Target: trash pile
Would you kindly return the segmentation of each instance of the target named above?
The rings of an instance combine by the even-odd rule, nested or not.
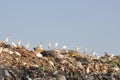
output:
[[[120,80],[120,58],[119,54],[118,56],[108,55],[106,52],[104,56],[100,57],[98,57],[94,55],[91,56],[85,53],[80,53],[74,50],[60,49],[62,50],[56,49],[44,50],[43,48],[39,47],[34,48],[34,50],[28,50],[27,47],[22,46],[14,44],[14,43],[10,45],[11,44],[6,44],[4,41],[0,43],[0,65],[2,76],[2,80]]]

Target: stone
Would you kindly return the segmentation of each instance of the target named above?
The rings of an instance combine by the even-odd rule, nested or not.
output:
[[[56,77],[56,80],[66,80],[66,77],[63,75],[58,74]]]

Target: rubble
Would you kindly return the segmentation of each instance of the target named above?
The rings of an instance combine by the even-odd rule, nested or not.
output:
[[[66,47],[60,50],[56,48],[54,49],[44,50],[41,46],[39,47],[34,48],[34,50],[27,50],[28,46],[29,48],[29,43],[24,47],[25,46],[20,46],[20,42],[19,41],[18,45],[12,43],[12,45],[8,44],[7,45],[5,41],[0,43],[0,68],[2,79],[3,80],[120,80],[120,56],[114,56],[108,55],[106,52],[104,56],[97,58],[99,57],[91,56],[89,55],[84,53],[80,53],[74,50],[67,50]],[[56,42],[56,46],[58,45]],[[7,39],[6,41],[8,41]]]

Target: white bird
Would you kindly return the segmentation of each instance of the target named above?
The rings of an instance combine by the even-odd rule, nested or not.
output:
[[[88,48],[85,48],[84,53],[86,54],[88,50]]]
[[[97,57],[97,55],[96,51],[92,51],[94,52],[92,53],[93,57]]]
[[[100,56],[97,56],[97,59],[100,59]]]
[[[67,46],[65,45],[62,47],[65,51],[67,48]]]
[[[58,42],[56,42],[55,44],[55,48],[56,50],[58,46]]]
[[[40,45],[39,43],[38,48],[43,49],[43,47],[41,43]]]
[[[7,36],[5,40],[4,40],[1,42],[5,44],[8,43],[9,39],[9,36]]]
[[[7,36],[5,40],[5,41],[7,44],[9,40],[9,36]]]
[[[112,54],[111,57],[112,59],[114,56],[114,54]]]
[[[28,49],[30,45],[30,42],[28,42],[25,47],[25,49]]]
[[[16,48],[17,46],[13,41],[11,45],[11,46]]]
[[[19,48],[21,45],[21,40],[18,40],[17,45]]]
[[[48,49],[51,49],[52,45],[50,42],[48,45]]]
[[[79,52],[80,48],[79,46],[76,46],[75,51],[78,52]]]

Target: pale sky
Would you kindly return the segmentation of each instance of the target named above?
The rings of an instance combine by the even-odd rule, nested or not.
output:
[[[120,4],[120,0],[1,0],[0,3],[0,40],[1,40],[5,39],[8,34],[10,35],[10,39],[9,44],[13,41],[15,42],[19,40],[22,40],[22,44],[25,45],[28,41],[31,42],[31,46],[32,48],[36,46],[42,41],[43,47],[47,49],[47,44],[50,42],[54,43],[57,42],[59,43],[59,47],[60,49],[63,45],[67,45],[69,49],[74,49],[78,44],[83,52],[84,48],[88,48],[88,53],[91,53],[94,49],[99,55],[103,55],[104,52],[108,52],[110,54],[120,54]]]

